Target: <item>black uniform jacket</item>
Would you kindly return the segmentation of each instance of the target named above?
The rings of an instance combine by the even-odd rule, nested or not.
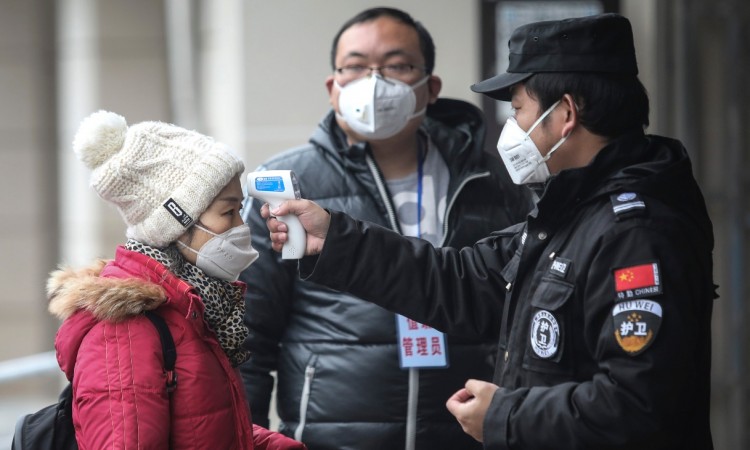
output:
[[[273,384],[270,371],[278,371],[277,409],[282,422],[279,430],[290,436],[296,435],[312,449],[404,449],[409,372],[399,367],[395,314],[373,304],[298,278],[296,261],[284,261],[271,248],[265,222],[258,213],[261,203],[257,200],[243,210],[253,234],[253,244],[261,257],[240,276],[248,285],[246,293],[246,321],[251,333],[246,342],[252,357],[241,368],[255,423],[266,424]],[[429,108],[420,130],[438,148],[448,167],[450,175],[444,232],[446,245],[466,246],[494,231],[524,220],[534,203],[519,196],[524,192],[511,183],[498,157],[482,151],[485,128],[479,109],[460,100],[440,99]],[[390,195],[367,144],[348,145],[331,111],[316,129],[308,145],[278,155],[263,165],[260,169],[292,169],[298,177],[302,196],[329,208],[345,211],[354,217],[391,228],[399,228]],[[420,370],[417,407],[416,449],[467,449],[480,447],[466,435],[445,408],[445,401],[471,377],[490,380],[493,372],[496,339],[475,335],[467,337],[447,336],[449,368]]]
[[[588,166],[563,171],[549,180],[541,197],[526,223],[498,232],[466,249],[434,249],[416,240],[401,237],[370,224],[355,221],[334,211],[322,255],[300,262],[302,277],[355,295],[454,334],[498,337],[499,350],[493,382],[499,385],[484,423],[484,443],[486,449],[712,449],[709,426],[710,322],[715,289],[712,279],[713,230],[686,152],[679,142],[638,132],[621,137],[602,149]]]

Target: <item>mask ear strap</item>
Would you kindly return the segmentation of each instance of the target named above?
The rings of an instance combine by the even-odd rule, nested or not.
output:
[[[415,83],[416,84],[411,85],[412,89],[418,88],[424,84],[426,84],[429,79],[430,79],[430,75],[426,75],[425,77]]]
[[[213,236],[220,236],[204,227],[199,225],[197,221],[194,225],[197,228]]]
[[[430,75],[427,75],[413,85],[411,85],[412,90],[419,87],[424,84],[426,84],[430,77]],[[415,112],[409,116],[407,120],[410,120],[416,117],[426,114],[426,111],[427,107],[425,104],[425,107],[420,110]]]
[[[529,136],[534,129],[541,123],[543,119],[547,116],[559,105],[561,101],[559,100],[558,100],[545,111],[532,125],[526,135]]]
[[[542,159],[542,163],[548,161],[554,152],[566,141],[570,134],[568,134],[559,140]]]
[[[560,139],[550,150],[542,159],[542,162],[547,162],[545,161],[549,160],[552,155],[567,139],[570,135],[570,132],[569,134]],[[578,113],[579,109],[577,105],[574,101],[573,104]],[[557,103],[561,102],[559,100],[553,107],[557,105]]]
[[[416,117],[426,114],[426,107],[422,109],[421,110],[414,113],[407,118],[407,120],[410,120]]]
[[[195,227],[215,237],[219,235],[209,230],[198,224],[198,222],[196,222],[192,225]],[[178,240],[174,241],[179,245],[183,246],[186,249],[196,254],[199,254],[199,251],[198,251]]]
[[[175,242],[187,250],[196,254],[196,255],[200,253],[199,252],[189,246],[178,240],[175,241]]]

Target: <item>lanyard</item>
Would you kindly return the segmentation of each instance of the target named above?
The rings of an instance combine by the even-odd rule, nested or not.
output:
[[[397,328],[398,332],[400,367],[410,369],[434,367],[448,367],[446,340],[444,334],[437,330],[397,314]],[[417,165],[418,178],[417,185],[417,237],[421,239],[421,221],[424,162],[426,158],[425,148],[420,141]]]
[[[420,139],[418,158],[418,169],[417,192],[417,237],[421,238],[421,218],[422,204],[423,182],[423,169],[424,161],[426,157],[426,153]]]

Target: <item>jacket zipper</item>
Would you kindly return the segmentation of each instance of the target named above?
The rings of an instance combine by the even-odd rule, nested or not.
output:
[[[416,441],[416,423],[418,392],[418,385],[419,373],[417,368],[409,368],[409,375],[406,425],[405,450],[414,450]],[[366,161],[376,183],[377,188],[383,200],[391,227],[395,231],[401,233],[400,226],[399,228],[393,206],[385,188],[385,184],[374,160],[370,155],[366,155]]]
[[[443,247],[448,234],[449,220],[450,214],[452,207],[453,207],[458,196],[467,183],[476,179],[490,176],[490,171],[479,173],[471,175],[462,180],[458,187],[454,192],[447,206],[444,218],[442,238],[439,247]]]
[[[416,427],[417,405],[419,386],[419,370],[415,368],[409,369],[409,379],[406,428],[405,447],[406,450],[414,450],[416,442]],[[393,206],[385,188],[385,184],[382,178],[375,162],[370,155],[365,155],[365,159],[376,183],[377,188],[383,200],[391,227],[395,231],[401,233],[400,226],[399,228]],[[448,231],[450,212],[458,196],[467,183],[475,179],[489,176],[491,172],[487,171],[469,176],[463,179],[453,194],[447,207],[444,219],[442,240],[440,246],[444,244]],[[295,432],[295,436],[298,441],[301,436],[301,429],[299,438]],[[304,424],[301,413],[301,418],[300,425]]]
[[[405,450],[414,450],[416,446],[416,428],[418,405],[419,382],[420,370],[413,367],[409,369],[409,384],[407,410],[406,436],[405,441]]]
[[[299,417],[300,415],[299,423],[294,433],[294,440],[301,441],[302,435],[306,422],[306,416],[310,397],[311,385],[315,371],[315,367],[312,365],[308,365],[305,370],[305,378],[301,395]]]
[[[391,229],[400,233],[401,233],[400,227],[398,225],[394,209],[389,196],[385,187],[385,184],[374,160],[368,153],[365,158],[367,164],[371,172],[376,183],[377,188],[383,200],[391,227]]]

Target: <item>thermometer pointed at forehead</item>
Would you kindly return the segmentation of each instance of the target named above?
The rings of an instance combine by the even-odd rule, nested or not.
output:
[[[297,199],[301,198],[297,178],[294,172],[290,170],[270,170],[249,173],[247,178],[248,194],[254,197],[261,198],[270,204],[277,205],[288,199]]]
[[[248,195],[269,204],[272,211],[286,200],[302,198],[296,176],[292,170],[269,170],[248,173],[246,186]],[[288,239],[282,250],[282,259],[298,259],[303,257],[306,244],[306,232],[295,214],[284,215],[276,218],[286,224]]]

